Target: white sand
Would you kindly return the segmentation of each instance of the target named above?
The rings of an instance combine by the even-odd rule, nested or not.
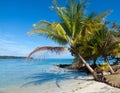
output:
[[[37,85],[31,86],[20,88],[12,88],[5,90],[3,89],[0,93],[120,93],[120,89],[112,87],[106,84],[94,81],[91,76],[87,77],[80,77],[76,80],[74,79],[70,80],[62,81],[57,84],[56,83],[55,81],[49,82],[41,85]]]

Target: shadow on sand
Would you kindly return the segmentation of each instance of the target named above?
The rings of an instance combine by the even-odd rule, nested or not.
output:
[[[65,80],[76,79],[76,80],[81,78],[78,77],[83,76],[87,76],[87,74],[86,73],[82,73],[74,70],[67,70],[69,71],[59,72],[46,72],[34,74],[31,76],[26,78],[26,80],[30,81],[26,83],[21,87],[24,87],[30,85],[38,85],[42,84],[46,82],[51,82],[49,81],[55,80],[56,86],[60,88],[59,82],[63,80]]]

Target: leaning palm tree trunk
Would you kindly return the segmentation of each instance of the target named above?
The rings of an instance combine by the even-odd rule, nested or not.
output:
[[[94,69],[90,67],[90,66],[83,58],[79,53],[78,55],[79,59],[82,61],[91,73],[96,81],[97,79],[98,81],[97,73],[93,70]]]
[[[105,59],[105,63],[106,61],[110,70],[111,74],[115,73],[111,66],[110,65],[109,61],[108,61],[107,57],[103,59]]]

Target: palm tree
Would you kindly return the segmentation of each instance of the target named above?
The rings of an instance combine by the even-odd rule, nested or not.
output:
[[[103,24],[105,25],[102,25],[101,29],[95,32],[94,34],[88,42],[89,43],[87,43],[89,47],[87,48],[92,51],[91,56],[94,57],[101,57],[101,56],[103,57],[105,62],[107,62],[108,66],[110,69],[111,73],[115,73],[114,72],[109,63],[108,58],[110,56],[115,56],[119,55],[120,57],[119,52],[120,54],[120,44],[119,46],[120,42],[119,40],[115,35],[114,33],[113,35],[113,31],[115,30],[110,31],[112,30],[108,28],[106,23]],[[96,55],[98,56],[95,56]]]
[[[97,75],[96,73],[84,59],[79,51],[79,47],[86,42],[89,38],[88,36],[92,35],[93,33],[101,28],[101,22],[105,15],[106,15],[111,11],[107,11],[102,13],[98,15],[92,15],[95,13],[91,13],[88,17],[86,16],[85,15],[85,2],[76,2],[76,0],[69,0],[68,3],[67,7],[60,7],[56,0],[53,1],[54,5],[54,6],[51,7],[58,15],[60,19],[60,20],[58,23],[57,21],[52,23],[46,21],[42,21],[34,25],[35,28],[29,32],[29,34],[33,34],[34,33],[38,35],[42,35],[62,45],[69,45],[69,47],[53,47],[49,46],[39,47],[32,51],[28,57],[28,58],[32,56],[35,52],[43,50],[47,50],[59,52],[67,48],[70,52],[80,60],[79,62],[82,61],[82,63],[86,65],[86,66],[92,74],[95,79],[98,80]]]

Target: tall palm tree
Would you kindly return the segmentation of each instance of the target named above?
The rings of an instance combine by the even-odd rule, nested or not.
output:
[[[48,50],[53,51],[53,50],[57,52],[61,50],[63,50],[67,48],[71,53],[84,63],[89,70],[92,74],[95,79],[97,80],[97,75],[96,73],[84,59],[79,51],[79,47],[83,45],[80,44],[84,44],[88,39],[89,41],[89,36],[93,34],[93,32],[99,30],[101,27],[102,22],[101,22],[105,15],[106,15],[111,11],[107,11],[102,13],[98,15],[93,15],[93,13],[92,12],[89,16],[85,16],[85,2],[79,1],[81,2],[76,2],[76,0],[69,0],[67,6],[68,7],[60,7],[56,0],[53,1],[54,5],[54,6],[51,7],[58,15],[60,19],[60,20],[58,23],[57,21],[52,23],[46,21],[42,21],[34,25],[35,28],[29,32],[29,34],[33,34],[34,33],[38,35],[42,35],[53,40],[54,41],[62,45],[64,45],[68,44],[70,46],[68,47],[53,47],[49,46],[39,47],[33,51],[32,51],[28,57],[29,58],[33,54],[38,51],[44,50]]]

